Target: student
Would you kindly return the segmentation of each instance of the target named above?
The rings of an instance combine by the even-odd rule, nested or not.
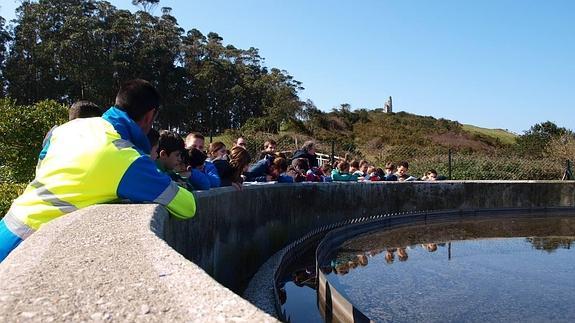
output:
[[[277,145],[276,141],[272,139],[271,139],[264,141],[264,149],[263,151],[268,154],[272,155],[276,153],[276,149]]]
[[[400,181],[415,181],[418,179],[408,174],[409,166],[409,165],[407,161],[401,161],[398,166],[396,174],[395,174],[399,182]]]
[[[292,182],[298,183],[303,182],[305,182],[306,178],[306,176],[296,169],[293,165],[289,165],[287,170],[286,175],[290,176],[292,178]]]
[[[298,158],[293,161],[292,165],[305,176],[305,181],[310,182],[323,182],[323,177],[324,173],[322,171],[320,167],[309,167],[307,159],[303,158]]]
[[[187,151],[186,163],[190,172],[187,182],[194,190],[207,190],[221,186],[221,181],[217,169],[213,163],[206,161],[207,157],[206,153],[196,148],[192,148]]]
[[[426,181],[436,181],[438,178],[437,173],[438,172],[433,169],[431,169],[427,171],[421,179],[421,180]]]
[[[292,160],[299,158],[307,158],[309,167],[319,167],[319,164],[316,153],[316,146],[315,142],[311,141],[306,141],[300,150],[295,151]]]
[[[296,176],[295,181],[296,182],[301,182],[315,179],[313,175],[312,175],[308,177],[307,174],[309,167],[308,160],[305,158],[295,158],[297,159],[293,159],[291,165],[296,172],[302,176]]]
[[[262,182],[271,181],[272,177],[268,174],[270,165],[273,163],[273,157],[267,157],[260,160],[249,166],[247,171],[244,173],[246,182]],[[242,147],[237,145],[233,147]]]
[[[387,181],[398,181],[398,179],[396,175],[395,176],[396,166],[391,162],[387,162],[385,168],[384,180]]]
[[[328,163],[321,165],[321,170],[323,174],[322,177],[322,181],[325,182],[332,182],[331,174],[332,174],[333,167]]]
[[[266,156],[275,155],[276,151],[277,144],[276,143],[273,139],[269,139],[264,142],[263,149],[261,153],[259,158],[260,160],[266,157]]]
[[[160,135],[158,131],[154,129],[150,129],[150,130],[147,135],[151,148],[150,151],[150,158],[155,161],[157,159],[158,155],[158,147],[159,139]]]
[[[187,157],[185,158],[188,169],[190,171],[190,175],[187,180],[189,187],[194,190],[209,190],[211,187],[209,178],[205,171],[204,167],[207,156],[204,152],[196,148],[192,148],[187,151]]]
[[[362,174],[358,176],[365,177],[363,178],[368,179],[369,175],[369,174],[368,170],[370,166],[369,164],[370,163],[365,160],[361,160],[359,163],[359,168],[358,168],[361,173]]]
[[[358,176],[354,174],[350,174],[349,172],[350,166],[348,162],[346,161],[341,161],[338,165],[338,167],[332,171],[332,177],[333,181],[356,181],[358,180]]]
[[[196,207],[194,197],[189,191],[179,187],[167,176],[157,171],[155,164],[149,157],[150,145],[146,136],[158,114],[160,103],[159,93],[149,82],[142,80],[132,80],[122,84],[115,100],[115,105],[109,109],[100,117],[74,120],[56,128],[42,150],[40,158],[42,162],[37,171],[35,179],[29,184],[22,195],[13,202],[8,212],[0,222],[0,262],[24,240],[47,223],[64,215],[91,205],[110,202],[120,199],[128,199],[134,202],[151,201],[165,206],[172,215],[183,220],[194,216]]]
[[[382,180],[377,170],[374,166],[369,166],[366,173],[367,173],[367,176],[365,178],[366,180],[373,181],[380,181]],[[381,173],[383,170],[379,169]]]
[[[293,183],[295,179],[291,176],[287,174],[288,168],[288,163],[286,158],[278,156],[276,156],[273,161],[273,164],[277,170],[279,174],[277,178],[278,183]]]
[[[321,168],[317,167],[313,167],[306,171],[306,181],[311,182],[323,182],[324,180],[324,174]]]
[[[168,175],[176,182],[185,181],[173,170],[181,163],[181,154],[184,149],[184,140],[177,134],[167,130],[162,130],[160,133],[157,150],[158,152],[158,156],[156,160],[156,165],[160,171]]]
[[[198,133],[191,133],[186,136],[185,143],[185,149],[189,149],[194,148],[201,150],[199,151],[204,151],[204,146],[205,140],[204,136]]]
[[[189,150],[193,148],[197,149],[204,152],[205,139],[204,136],[198,133],[191,133],[186,136],[185,145],[186,149]],[[212,162],[208,160],[205,163],[204,168],[204,172],[208,177],[210,181],[210,188],[220,187],[221,183],[218,172],[216,168]]]
[[[208,161],[213,162],[217,160],[226,159],[227,159],[227,151],[226,147],[224,143],[217,141],[219,142],[214,142],[209,145],[208,154]]]
[[[247,150],[240,146],[236,146],[231,149],[227,159],[214,160],[214,164],[220,176],[221,182],[221,186],[233,186],[240,190],[243,182],[242,174],[247,171],[251,158]]]
[[[88,101],[83,100],[75,102],[70,108],[68,112],[69,112],[69,121],[80,118],[84,118],[101,117],[103,113],[100,107],[94,103]]]
[[[352,174],[359,176],[363,176],[363,174],[359,169],[359,165],[360,165],[359,161],[355,160],[352,160],[349,164],[349,173]]]
[[[245,148],[243,149],[247,149],[247,142],[244,137],[240,137],[242,136],[238,137],[236,141],[234,146],[239,146]]]

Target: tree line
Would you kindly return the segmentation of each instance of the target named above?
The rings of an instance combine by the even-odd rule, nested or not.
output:
[[[2,105],[16,111],[22,106],[31,106],[48,99],[66,105],[81,99],[93,101],[103,107],[110,107],[120,83],[128,79],[141,78],[151,81],[160,91],[163,101],[158,127],[183,133],[194,131],[215,135],[230,129],[240,129],[244,132],[278,133],[282,129],[328,142],[335,141],[348,150],[355,150],[359,142],[380,150],[383,143],[388,145],[399,134],[398,128],[411,128],[408,138],[428,144],[421,138],[433,131],[462,132],[458,124],[444,120],[416,119],[401,114],[385,116],[390,127],[380,127],[382,112],[377,110],[353,109],[348,103],[324,113],[309,100],[304,102],[298,97],[303,85],[286,71],[267,67],[257,48],[240,49],[224,42],[222,37],[213,31],[205,35],[197,29],[185,30],[180,26],[171,9],[166,7],[158,9],[159,15],[153,14],[160,0],[132,0],[138,9],[134,12],[117,8],[107,1],[95,0],[23,0],[16,10],[16,19],[10,23],[0,16],[0,96],[11,98]],[[573,132],[549,122],[545,122],[534,126],[518,138],[513,150],[523,155],[541,156],[547,152],[547,146],[554,140],[573,140]]]
[[[268,131],[277,131],[283,123],[295,118],[304,105],[297,94],[304,88],[287,71],[265,66],[257,48],[241,49],[223,42],[223,38],[213,31],[205,35],[197,29],[185,31],[178,23],[170,8],[162,7],[158,16],[152,13],[159,0],[136,0],[132,3],[140,8],[133,13],[128,10],[118,9],[107,1],[91,0],[41,0],[37,2],[23,1],[16,11],[16,19],[10,24],[0,17],[0,93],[25,105],[49,99],[68,105],[79,99],[90,100],[104,107],[110,106],[120,83],[128,79],[141,78],[151,81],[159,90],[163,98],[163,105],[158,127],[184,132],[194,131],[219,133],[226,129],[237,129],[253,118],[259,120],[256,125]]]

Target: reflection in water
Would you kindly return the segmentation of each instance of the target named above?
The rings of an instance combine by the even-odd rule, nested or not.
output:
[[[329,265],[321,267],[331,284],[361,311],[374,321],[521,321],[527,319],[532,321],[575,320],[575,308],[569,305],[575,302],[573,271],[575,267],[575,254],[570,248],[575,240],[575,218],[550,218],[546,219],[516,219],[462,222],[451,224],[422,226],[369,233],[348,240],[334,253]],[[359,266],[360,259],[367,266]]]
[[[450,224],[418,226],[370,233],[352,238],[335,251],[328,263],[320,264],[320,270],[326,274],[330,283],[360,310],[373,320],[398,322],[417,321],[575,321],[575,307],[570,306],[575,300],[573,272],[575,265],[575,252],[570,251],[575,238],[575,220],[567,217],[554,217],[546,219],[508,219],[458,222]],[[313,251],[290,269],[291,274],[285,278],[280,294],[282,309],[290,322],[322,322],[316,303],[316,277]]]
[[[284,317],[290,322],[322,322],[323,320],[317,308],[316,303],[317,276],[315,270],[315,248],[311,248],[310,250],[302,255],[297,263],[293,263],[287,271],[289,273],[278,287],[279,300]],[[331,272],[331,267],[326,266],[326,273]]]
[[[532,244],[536,249],[540,250],[544,250],[548,252],[552,252],[559,248],[569,249],[573,243],[574,239],[571,237],[529,237],[525,239]]]
[[[559,248],[569,249],[575,240],[575,220],[568,218],[548,218],[546,219],[514,219],[492,220],[459,222],[451,224],[417,226],[401,229],[371,233],[356,238],[344,244],[331,262],[331,266],[322,266],[322,271],[326,273],[347,274],[349,270],[357,268],[362,262],[364,267],[370,261],[367,259],[385,251],[385,260],[387,264],[393,264],[396,258],[401,262],[409,260],[408,249],[414,249],[418,245],[428,252],[436,252],[439,247],[448,247],[448,258],[451,258],[451,241],[487,238],[498,238],[527,236],[525,241],[530,243],[535,249],[552,252]],[[534,233],[540,236],[529,236]]]

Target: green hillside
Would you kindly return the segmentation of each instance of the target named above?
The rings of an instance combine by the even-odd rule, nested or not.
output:
[[[475,133],[484,135],[499,139],[502,143],[511,145],[516,142],[517,135],[508,131],[501,129],[493,129],[483,128],[467,124],[463,124],[462,126],[464,130],[471,133]]]
[[[487,152],[513,144],[516,136],[502,130],[495,130],[463,125],[458,122],[429,116],[421,116],[403,112],[389,114],[377,111],[370,111],[366,119],[353,123],[353,136],[358,149],[364,152],[380,150],[392,146],[398,146],[416,148],[428,148],[439,147],[462,151]]]
[[[348,153],[369,158],[383,157],[385,155],[398,155],[397,151],[410,152],[444,152],[450,149],[455,152],[489,154],[508,148],[515,143],[516,135],[503,130],[482,128],[470,125],[463,125],[459,122],[430,116],[421,116],[405,112],[385,113],[381,109],[372,110],[360,109],[354,110],[344,107],[327,113],[314,109],[307,111],[304,119],[284,124],[282,131],[278,134],[268,137],[274,137],[277,141],[295,148],[295,142],[302,142],[307,139],[313,139],[318,142],[320,150],[326,152],[331,150],[332,141],[335,145],[335,149],[338,154]],[[266,136],[260,129],[250,129],[244,126],[243,133],[253,137],[252,142],[262,142]],[[227,136],[220,136],[216,139],[229,143]]]

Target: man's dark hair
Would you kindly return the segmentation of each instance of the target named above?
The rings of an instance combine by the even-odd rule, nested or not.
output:
[[[94,103],[89,101],[82,100],[76,102],[70,107],[69,112],[69,121],[79,118],[84,118],[99,117],[102,115],[102,111],[100,107]]]
[[[207,159],[207,155],[199,149],[193,148],[189,149],[186,155],[185,161],[187,165],[193,167],[191,168],[195,168],[204,164],[206,159]]]
[[[126,112],[131,119],[135,121],[140,121],[147,112],[153,109],[158,109],[160,105],[160,95],[153,85],[147,81],[140,79],[133,79],[122,84],[115,100],[115,106]]]
[[[409,165],[407,161],[401,161],[400,163],[399,161],[398,167],[404,166],[403,167],[408,169],[409,167]]]
[[[159,135],[158,149],[158,153],[164,150],[168,155],[175,151],[183,151],[185,147],[185,144],[182,138],[177,134],[173,132],[166,130],[162,130]]]

